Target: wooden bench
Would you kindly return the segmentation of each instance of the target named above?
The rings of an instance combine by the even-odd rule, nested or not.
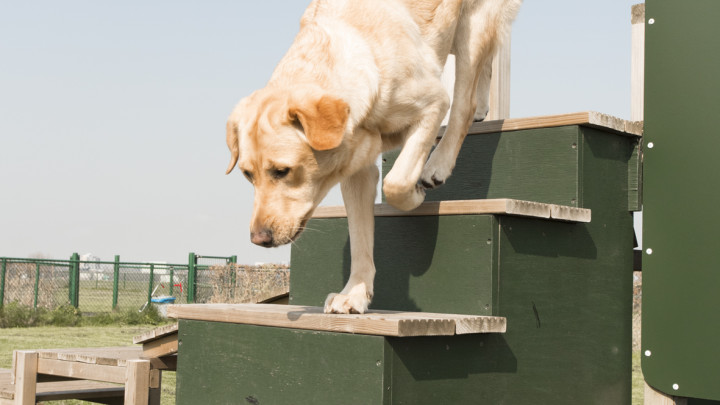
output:
[[[161,374],[159,369],[151,366],[151,360],[142,358],[142,348],[138,346],[125,347],[54,349],[45,349],[30,351],[14,351],[13,356],[13,368],[4,378],[0,377],[0,404],[30,405],[42,400],[74,398],[109,404],[143,405],[160,403]]]
[[[67,380],[63,381],[50,381],[37,383],[35,397],[35,401],[47,401],[71,399],[79,399],[94,402],[109,404],[122,404],[124,396],[124,386],[117,384],[105,383],[87,380]],[[13,405],[17,403],[15,400],[15,385],[11,384],[12,374],[10,369],[0,369],[0,405]]]

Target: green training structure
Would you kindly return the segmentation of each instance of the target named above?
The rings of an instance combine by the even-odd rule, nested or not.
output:
[[[688,398],[688,404],[720,404],[720,347],[718,343],[720,335],[720,257],[717,253],[718,239],[720,193],[715,176],[718,171],[717,147],[720,143],[717,126],[717,118],[720,107],[720,26],[717,21],[720,16],[720,2],[713,0],[678,1],[664,0],[647,0],[645,17],[646,44],[645,99],[645,181],[643,283],[642,367],[647,383],[655,389],[670,395]]]
[[[377,268],[373,309],[500,316],[507,319],[507,333],[417,337],[390,337],[180,319],[177,400],[178,405],[205,403],[298,404],[546,404],[629,404],[631,395],[631,333],[633,246],[632,212],[640,206],[640,126],[593,113],[488,122],[472,126],[453,175],[444,187],[428,193],[428,201],[509,198],[588,209],[593,213],[590,222],[559,220],[504,214],[454,213],[442,215],[404,216],[392,215],[376,217],[375,261]],[[292,248],[290,304],[320,306],[329,292],[340,291],[349,276],[350,254],[346,218],[313,218],[308,231]],[[385,167],[392,166],[394,154],[385,155]]]

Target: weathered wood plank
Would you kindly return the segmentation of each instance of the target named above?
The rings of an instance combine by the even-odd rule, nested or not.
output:
[[[100,365],[53,359],[38,358],[38,373],[59,376],[70,377],[78,379],[87,379],[117,383],[121,384],[125,383],[125,367],[117,366]]]
[[[152,340],[168,335],[175,333],[177,333],[178,327],[178,323],[173,323],[175,324],[166,325],[153,329],[144,333],[133,338],[133,344],[141,344],[146,342]]]
[[[400,337],[411,336],[432,336],[474,333],[503,333],[506,328],[505,318],[469,315],[437,314],[387,311],[374,311],[364,314],[324,314],[320,307],[261,304],[190,304],[186,305],[173,305],[168,308],[168,316],[183,319],[211,321],[325,331]]]
[[[637,136],[641,136],[643,132],[643,123],[636,121],[628,121],[608,115],[596,112],[579,112],[566,114],[490,121],[485,121],[473,124],[468,131],[469,135],[501,132],[574,125],[589,126],[609,130],[615,133]]]
[[[173,334],[166,335],[156,339],[148,341],[143,344],[142,357],[149,359],[170,355],[178,352],[178,334],[176,330]]]
[[[35,392],[36,402],[70,399],[107,398],[119,397],[123,397],[124,386],[117,384],[86,380],[70,380],[43,382],[37,381]],[[16,386],[10,382],[11,376],[11,370],[7,369],[0,369],[0,399],[7,400],[7,403],[14,405],[15,392]],[[0,404],[4,404],[1,400]]]
[[[644,118],[644,87],[645,55],[645,3],[632,5],[632,15],[631,20],[632,24],[631,49],[631,119],[634,121],[642,121]]]
[[[434,201],[424,203],[413,211],[401,211],[387,204],[376,204],[374,211],[375,216],[385,217],[402,216],[462,215],[473,214],[481,215],[486,214],[500,214],[532,217],[574,222],[591,222],[591,210],[566,206],[510,199],[482,199],[476,200]],[[318,207],[312,218],[339,218],[347,216],[344,206],[329,206],[327,207]]]
[[[126,347],[85,348],[55,349],[42,349],[38,350],[39,357],[42,359],[54,360],[111,366],[124,366],[127,360],[140,358],[142,351],[142,347],[138,346],[128,346]]]
[[[37,352],[31,351],[15,351],[14,383],[15,387],[15,405],[34,405],[36,402],[36,389],[38,366],[38,356]]]
[[[130,360],[127,362],[125,382],[125,405],[148,405],[148,400],[150,381],[150,362],[147,360]]]

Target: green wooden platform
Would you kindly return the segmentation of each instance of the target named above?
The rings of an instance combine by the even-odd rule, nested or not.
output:
[[[214,403],[381,404],[487,403],[492,404],[630,404],[631,381],[631,333],[633,246],[632,212],[640,204],[638,147],[640,139],[638,125],[598,114],[581,114],[484,123],[472,128],[453,176],[444,187],[428,192],[428,200],[513,199],[591,210],[590,222],[506,212],[458,212],[412,216],[388,212],[376,218],[375,245],[376,283],[371,309],[505,317],[507,332],[453,336],[390,337],[184,319],[179,323],[178,404]],[[308,224],[309,230],[292,246],[291,305],[321,306],[329,292],[338,292],[349,278],[350,253],[346,219],[330,208]],[[390,153],[384,157],[388,166],[394,158]]]

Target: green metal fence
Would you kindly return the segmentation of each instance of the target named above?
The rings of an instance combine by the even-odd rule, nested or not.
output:
[[[141,309],[153,298],[164,296],[175,298],[174,303],[236,302],[245,302],[283,293],[289,287],[289,268],[281,265],[253,266],[237,265],[237,256],[203,256],[190,253],[187,264],[121,262],[118,255],[111,261],[83,261],[76,252],[67,260],[16,258],[0,257],[0,308],[7,303],[14,302],[27,307],[52,309],[64,305],[72,305],[86,314],[109,312],[114,310]]]

